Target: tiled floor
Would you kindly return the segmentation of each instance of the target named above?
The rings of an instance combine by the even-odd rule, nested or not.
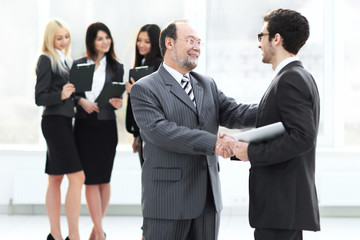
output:
[[[49,229],[47,217],[43,215],[39,216],[19,215],[12,216],[4,215],[0,215],[0,240],[18,240],[22,239],[33,240],[39,240],[46,239]],[[311,232],[304,232],[304,240],[360,240],[360,218],[322,218],[321,223],[322,231],[317,233]],[[104,220],[104,227],[107,234],[107,239],[111,240],[115,239],[120,240],[139,240],[141,233],[140,227],[142,222],[142,217],[107,216]],[[253,231],[249,226],[247,217],[243,216],[222,216],[220,229],[219,240],[249,240],[253,239]],[[81,216],[80,221],[80,233],[82,239],[88,239],[88,235],[91,229],[92,224],[89,216]],[[63,237],[66,237],[66,219],[62,216]]]

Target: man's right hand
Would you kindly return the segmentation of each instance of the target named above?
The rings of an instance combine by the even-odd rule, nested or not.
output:
[[[232,151],[231,147],[230,147],[235,140],[233,137],[224,133],[220,133],[217,139],[215,147],[215,153],[220,156],[224,158],[228,158],[234,155]]]

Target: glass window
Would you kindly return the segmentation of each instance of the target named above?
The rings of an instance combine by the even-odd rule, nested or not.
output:
[[[85,55],[85,34],[88,24],[97,21],[104,22],[111,30],[115,44],[115,50],[120,61],[125,67],[124,81],[128,76],[128,71],[133,65],[136,33],[142,25],[149,23],[157,23],[162,29],[170,20],[188,17],[200,24],[199,32],[204,34],[205,44],[197,71],[204,73],[213,77],[222,91],[227,95],[233,97],[239,102],[250,103],[259,102],[271,81],[272,73],[271,65],[261,63],[261,52],[258,48],[257,36],[262,26],[262,14],[279,6],[298,10],[306,16],[310,23],[311,32],[309,40],[299,55],[305,67],[314,76],[319,88],[321,100],[321,111],[319,145],[326,146],[360,146],[360,120],[359,111],[354,107],[360,100],[360,88],[356,70],[360,60],[354,54],[360,35],[354,31],[359,24],[357,13],[360,8],[360,3],[356,0],[331,1],[313,0],[277,0],[267,1],[257,4],[251,1],[226,0],[178,1],[172,1],[170,5],[166,0],[155,1],[150,4],[145,0],[134,1],[110,0],[105,3],[96,1],[69,1],[37,0],[21,1],[21,8],[18,1],[1,1],[1,19],[3,26],[5,35],[0,40],[3,47],[0,62],[0,99],[4,106],[0,114],[0,146],[5,149],[13,145],[20,148],[25,145],[45,147],[40,125],[42,109],[36,106],[34,101],[35,67],[40,50],[45,25],[50,17],[57,16],[69,24],[72,36],[72,55],[74,59]],[[125,123],[126,95],[123,106],[117,113],[120,146],[128,146],[132,141],[132,136],[125,131]]]
[[[69,25],[72,37],[72,55],[74,59],[85,56],[85,37],[87,26],[93,22],[100,21],[108,25],[114,40],[116,53],[120,62],[124,64],[125,71],[124,80],[128,79],[128,70],[133,67],[136,34],[143,25],[150,23],[158,24],[162,28],[171,20],[177,18],[183,18],[184,12],[184,4],[180,1],[175,1],[169,6],[167,1],[163,0],[149,3],[147,0],[127,1],[110,0],[105,3],[98,1],[76,1],[66,0],[62,1],[44,0],[37,0],[21,1],[21,8],[18,1],[1,1],[1,11],[0,18],[2,22],[12,24],[2,24],[6,35],[1,38],[0,42],[3,47],[0,62],[0,99],[3,104],[3,108],[0,112],[0,146],[5,149],[10,147],[21,148],[25,145],[46,147],[40,127],[42,108],[35,105],[34,96],[34,90],[36,81],[35,68],[41,47],[44,28],[50,17],[60,17]],[[119,145],[129,145],[132,141],[132,135],[127,133],[125,126],[125,118],[127,97],[124,93],[124,102],[122,108],[116,112],[118,124]],[[163,14],[165,6],[167,14]]]
[[[359,108],[360,98],[360,83],[357,69],[360,65],[360,61],[358,53],[358,48],[360,40],[360,34],[356,30],[360,24],[360,20],[357,13],[360,11],[360,2],[356,0],[345,0],[343,13],[346,14],[346,21],[343,21],[342,28],[343,26],[344,52],[344,79],[338,79],[344,87],[344,121],[345,121],[344,138],[345,146],[360,146],[360,112]]]
[[[257,35],[261,30],[263,24],[262,15],[271,9],[275,9],[282,5],[285,8],[296,9],[309,19],[311,30],[310,37],[306,44],[300,51],[299,56],[305,67],[314,77],[318,85],[321,97],[323,94],[323,73],[324,67],[323,60],[324,56],[323,51],[323,8],[322,1],[315,0],[275,1],[267,1],[260,4],[254,4],[254,2],[248,1],[224,0],[226,1],[210,0],[208,21],[207,26],[208,31],[207,40],[207,73],[214,78],[223,92],[228,96],[234,97],[238,102],[247,103],[258,103],[272,80],[272,75],[273,71],[270,64],[263,64],[261,60],[261,51],[258,47]],[[320,135],[324,135],[324,120],[322,117],[320,125]]]

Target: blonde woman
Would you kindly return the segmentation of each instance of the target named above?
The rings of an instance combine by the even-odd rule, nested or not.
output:
[[[46,196],[46,207],[50,225],[50,233],[47,238],[49,240],[63,240],[60,227],[61,199],[60,186],[62,181],[65,174],[69,181],[69,186],[66,194],[65,207],[69,233],[66,239],[75,240],[80,239],[78,225],[81,202],[81,190],[85,178],[77,151],[73,132],[72,121],[74,114],[74,99],[71,97],[75,90],[74,86],[69,83],[69,70],[68,66],[71,66],[70,50],[71,36],[68,28],[60,19],[51,19],[47,25],[45,30],[42,51],[37,64],[36,73],[37,78],[35,90],[35,101],[38,106],[44,106],[41,125],[42,131],[47,144],[47,152],[45,172],[48,174],[48,186]]]

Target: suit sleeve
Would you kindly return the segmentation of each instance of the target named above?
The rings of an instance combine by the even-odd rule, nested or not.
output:
[[[37,81],[36,79],[35,94],[35,101],[38,106],[51,106],[55,105],[60,104],[64,101],[61,100],[61,91],[51,91],[50,89],[52,82],[52,71],[50,58],[44,55],[41,55],[38,62],[36,71]]]
[[[131,102],[135,119],[141,130],[141,135],[149,141],[161,148],[166,150],[183,154],[202,155],[214,155],[214,148],[217,138],[217,136],[206,131],[197,129],[193,129],[183,126],[179,126],[174,122],[168,121],[163,111],[159,100],[155,94],[145,86],[137,83],[135,83],[131,90]]]
[[[236,129],[247,128],[251,128],[255,126],[256,117],[258,106],[257,104],[238,104],[233,98],[227,97],[220,89],[216,89],[219,102],[219,119],[220,125],[231,129],[238,128]]]
[[[271,165],[287,161],[307,151],[316,146],[316,140],[317,132],[313,109],[313,99],[309,88],[299,73],[293,72],[284,73],[277,86],[276,93],[276,104],[282,120],[287,132],[281,136],[270,141],[258,144],[250,143],[248,149],[248,155],[252,166],[264,166]]]

